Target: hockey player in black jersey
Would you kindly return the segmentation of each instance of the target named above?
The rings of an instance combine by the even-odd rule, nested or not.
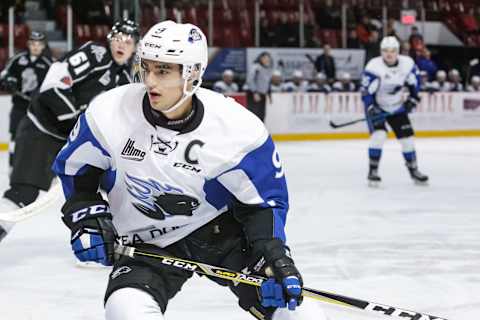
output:
[[[22,51],[10,59],[4,69],[0,74],[0,87],[12,94],[12,108],[10,114],[9,124],[10,140],[10,152],[9,165],[13,166],[13,149],[17,128],[20,121],[25,115],[32,96],[38,89],[40,85],[43,81],[52,62],[50,55],[47,49],[47,42],[45,34],[37,31],[32,31],[27,42],[27,50]]]
[[[138,25],[129,19],[115,24],[108,35],[109,45],[105,47],[98,43],[88,42],[79,48],[70,52],[62,59],[52,64],[43,82],[40,87],[39,94],[34,97],[27,112],[27,116],[20,122],[17,133],[15,151],[15,159],[10,179],[10,188],[4,193],[4,197],[0,201],[0,211],[8,211],[25,206],[36,200],[40,190],[49,190],[53,176],[50,167],[56,155],[65,142],[79,115],[85,110],[92,99],[101,93],[118,86],[130,83],[131,62],[139,37]],[[0,239],[4,237],[13,224],[0,221]]]

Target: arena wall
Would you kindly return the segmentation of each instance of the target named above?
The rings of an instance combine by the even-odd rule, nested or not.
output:
[[[267,105],[266,125],[276,141],[284,141],[334,139],[356,139],[368,137],[367,127],[364,122],[338,129],[332,129],[329,125],[329,121],[341,123],[360,118],[364,116],[361,98],[359,93],[332,93],[327,95],[320,93],[272,93],[272,99]],[[480,93],[421,93],[422,100],[417,110],[411,116],[417,136],[424,137],[480,136]],[[0,100],[0,150],[7,150],[9,137],[8,130],[9,113],[11,106],[11,99],[9,95],[1,95]]]

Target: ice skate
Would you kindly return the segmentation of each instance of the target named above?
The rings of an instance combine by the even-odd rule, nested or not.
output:
[[[372,188],[378,188],[380,185],[381,179],[379,175],[378,174],[378,169],[370,169],[369,172],[367,179],[368,179],[368,186]]]
[[[420,172],[419,170],[415,168],[416,169],[409,169],[410,175],[412,179],[416,185],[428,185],[428,183],[429,177],[426,175]]]

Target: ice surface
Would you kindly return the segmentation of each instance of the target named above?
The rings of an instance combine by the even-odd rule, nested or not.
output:
[[[367,140],[279,143],[278,148],[285,167],[289,186],[291,207],[287,228],[288,241],[307,286],[440,316],[453,320],[480,319],[480,138],[465,139],[418,139],[417,144],[420,169],[430,175],[431,181],[427,188],[413,185],[404,166],[399,145],[394,141],[387,141],[380,170],[384,185],[379,189],[367,188]],[[12,232],[0,245],[0,320],[92,320],[103,319],[103,297],[108,270],[76,268],[69,246],[69,233],[59,219],[58,203],[48,211],[17,225]],[[234,298],[225,288],[219,287],[205,279],[194,277],[170,304],[166,314],[167,319],[223,319],[236,320],[252,318],[238,307]],[[321,305],[331,320],[382,319],[367,312],[335,307],[310,300],[305,303]],[[1,153],[0,189],[5,189],[7,185],[6,153]]]

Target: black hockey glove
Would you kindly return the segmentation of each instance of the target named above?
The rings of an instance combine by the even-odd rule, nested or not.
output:
[[[381,109],[377,106],[373,104],[367,108],[366,112],[368,120],[374,125],[378,123],[380,123],[384,121],[387,114],[386,112]]]
[[[80,194],[76,195],[67,201],[62,208],[63,215],[62,220],[71,231],[71,243],[72,249],[76,257],[82,262],[89,261],[93,261],[108,266],[113,264],[114,246],[116,233],[112,221],[112,216],[107,202],[102,199],[101,195],[97,193],[95,196],[91,194]]]
[[[419,102],[418,100],[412,97],[411,97],[407,99],[404,104],[405,111],[408,113],[412,112],[417,106]]]
[[[281,240],[276,239],[265,241],[261,241],[259,245],[263,246],[263,256],[265,260],[265,272],[269,279],[262,283],[260,290],[261,302],[264,307],[272,307],[283,308],[287,306],[291,310],[293,310],[302,303],[303,299],[301,295],[303,283],[302,278],[293,261],[290,255],[289,249],[285,246]]]
[[[18,90],[18,82],[16,78],[12,77],[7,77],[2,81],[1,85],[2,89],[10,93],[12,93]]]

